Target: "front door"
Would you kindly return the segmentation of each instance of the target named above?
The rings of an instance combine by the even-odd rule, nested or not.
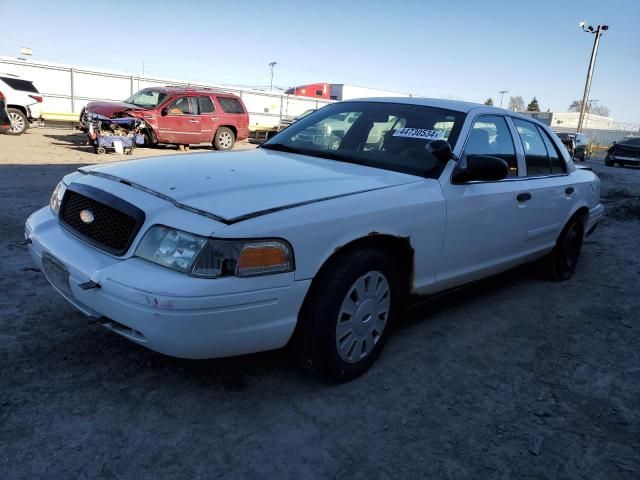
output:
[[[447,217],[442,255],[436,279],[438,289],[444,289],[470,282],[491,274],[504,270],[517,263],[523,255],[525,236],[527,228],[525,212],[529,208],[526,195],[529,186],[520,169],[513,136],[505,117],[498,115],[479,115],[473,122],[460,161],[464,162],[476,155],[489,155],[504,159],[509,166],[509,176],[501,181],[483,182],[475,181],[462,184],[453,184],[450,177],[440,179],[446,201]]]
[[[200,143],[201,137],[201,122],[198,114],[198,106],[195,98],[184,96],[173,100],[168,106],[162,109],[162,113],[158,120],[158,128],[157,135],[159,143],[168,143],[188,145]]]

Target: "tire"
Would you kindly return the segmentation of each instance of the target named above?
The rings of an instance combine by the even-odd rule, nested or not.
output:
[[[96,153],[100,155],[104,154],[106,153],[106,149],[103,147],[101,146],[96,148]]]
[[[364,248],[343,254],[334,261],[317,277],[299,316],[299,325],[293,340],[294,350],[303,366],[323,379],[338,382],[348,381],[365,373],[380,355],[391,330],[398,307],[399,289],[399,276],[395,264],[383,251],[373,248]]]
[[[605,158],[605,165],[611,167],[615,166],[615,162],[608,154]]]
[[[10,135],[21,135],[27,130],[29,126],[29,122],[27,116],[21,110],[13,108],[8,108],[7,111],[9,118],[11,122],[11,127],[6,133]]]
[[[214,135],[213,145],[216,150],[231,150],[235,143],[235,135],[231,129],[227,127],[220,127],[216,132],[215,137]]]
[[[152,148],[157,146],[158,141],[156,136],[154,132],[150,129],[146,129],[143,134],[144,138],[144,147]]]
[[[546,275],[550,280],[557,281],[565,281],[570,279],[574,274],[579,258],[583,242],[584,234],[584,225],[581,216],[574,216],[566,225],[560,235],[553,250],[546,256],[543,263]]]

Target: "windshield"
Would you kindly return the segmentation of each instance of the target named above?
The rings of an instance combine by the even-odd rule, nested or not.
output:
[[[154,108],[158,106],[167,98],[167,94],[161,92],[150,90],[142,90],[132,95],[132,96],[125,100],[125,104],[126,103],[132,104],[145,109],[150,109]]]
[[[426,147],[432,140],[443,139],[454,145],[464,118],[463,113],[437,108],[414,105],[379,102],[344,102],[327,106],[304,117],[263,144],[262,148],[309,155],[433,178],[437,178],[444,167],[443,163],[436,159]]]

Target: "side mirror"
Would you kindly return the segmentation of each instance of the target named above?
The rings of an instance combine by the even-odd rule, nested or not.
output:
[[[161,112],[161,116],[166,116],[168,113],[168,107],[164,107],[163,109],[162,107],[160,114]]]
[[[451,146],[447,141],[443,140],[435,140],[428,143],[425,148],[436,158],[441,162],[445,163],[453,157],[452,152]]]
[[[467,167],[463,169],[456,168],[453,173],[452,180],[456,183],[465,183],[471,181],[496,181],[504,179],[508,176],[509,170],[507,162],[500,158],[486,155],[475,155],[467,159]]]

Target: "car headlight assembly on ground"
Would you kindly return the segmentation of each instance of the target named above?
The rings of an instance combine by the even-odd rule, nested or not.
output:
[[[53,212],[58,215],[64,194],[66,191],[67,187],[62,181],[58,183],[53,192],[50,199],[50,207]]]
[[[148,230],[136,251],[136,256],[171,269],[194,276],[206,278],[215,278],[229,276],[245,277],[292,271],[294,266],[292,249],[286,241],[279,239],[224,240],[203,237],[169,227],[157,225]]]

